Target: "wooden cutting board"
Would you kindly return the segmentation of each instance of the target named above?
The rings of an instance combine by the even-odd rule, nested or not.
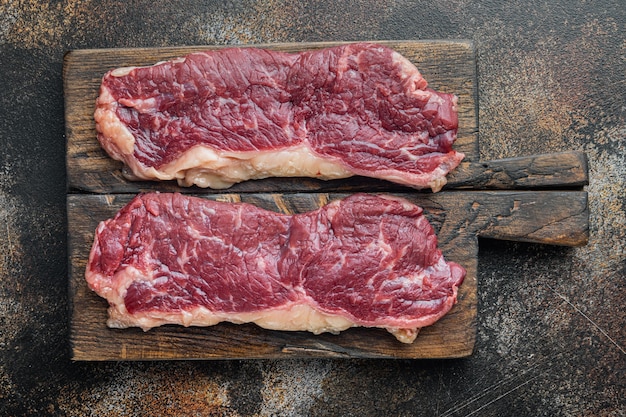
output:
[[[67,202],[71,315],[71,343],[74,360],[220,359],[235,358],[329,357],[390,358],[450,358],[470,355],[474,348],[476,334],[478,237],[575,246],[585,244],[588,237],[588,216],[587,193],[578,189],[587,183],[587,166],[584,154],[573,152],[485,162],[479,161],[475,54],[471,42],[391,41],[384,42],[415,63],[434,89],[456,93],[459,98],[459,133],[455,148],[466,154],[465,162],[450,175],[447,188],[439,193],[420,192],[387,182],[359,177],[333,181],[293,178],[266,179],[237,184],[226,192],[193,188],[183,189],[170,182],[130,182],[124,178],[122,165],[105,154],[97,143],[93,114],[101,78],[108,69],[134,65],[148,65],[211,47],[87,50],[70,51],[64,57],[64,76],[68,189]],[[402,344],[384,330],[356,328],[334,335],[326,334],[315,336],[306,332],[285,332],[264,330],[254,325],[234,325],[226,323],[206,328],[163,327],[144,332],[138,329],[115,330],[106,328],[107,302],[89,290],[84,279],[84,272],[97,223],[112,216],[138,192],[155,190],[191,193],[215,200],[249,202],[270,210],[295,213],[316,209],[327,202],[357,192],[384,192],[402,196],[421,206],[438,233],[439,243],[447,259],[458,262],[467,269],[467,276],[459,291],[458,302],[449,314],[434,325],[423,329],[414,344]],[[295,51],[332,46],[338,43],[295,43],[258,46],[287,51]]]

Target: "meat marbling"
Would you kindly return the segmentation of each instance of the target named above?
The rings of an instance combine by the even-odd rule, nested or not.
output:
[[[305,176],[324,179],[333,179],[359,175],[383,179],[418,188],[430,188],[437,192],[446,182],[445,176],[460,163],[464,155],[452,149],[458,128],[457,96],[432,90],[415,66],[400,54],[382,44],[358,43],[292,54],[252,48],[230,48],[189,54],[185,57],[147,67],[129,67],[112,70],[103,77],[95,113],[99,142],[113,158],[123,161],[130,169],[135,179],[156,180],[177,180],[181,186],[197,185],[201,187],[225,188],[244,180],[274,176]]]
[[[307,213],[288,215],[265,210],[248,204],[219,202],[173,193],[139,194],[112,218],[98,225],[85,276],[90,288],[110,302],[108,326],[121,328],[137,326],[145,330],[165,324],[209,326],[225,321],[236,323],[252,322],[269,329],[336,333],[355,326],[385,328],[403,343],[413,342],[420,328],[433,324],[450,310],[456,301],[458,287],[464,279],[465,269],[453,262],[446,262],[437,246],[437,239],[433,229],[418,206],[398,197],[356,194]]]

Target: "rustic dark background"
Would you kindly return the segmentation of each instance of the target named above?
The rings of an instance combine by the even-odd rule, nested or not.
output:
[[[0,415],[37,415],[384,416],[506,416],[626,416],[626,191],[626,6],[623,1],[441,0],[436,2],[380,1],[214,1],[40,1],[0,1]],[[573,248],[480,241],[478,337],[475,354],[467,359],[427,361],[327,360],[107,363],[71,363],[68,341],[68,318],[62,58],[68,49],[88,48],[379,39],[473,39],[477,50],[481,154],[483,160],[569,150],[586,151],[590,161],[589,203],[591,236],[587,247]]]

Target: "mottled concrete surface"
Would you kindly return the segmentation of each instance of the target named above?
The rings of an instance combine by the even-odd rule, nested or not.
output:
[[[626,83],[626,8],[623,1],[470,1],[466,0],[363,2],[226,1],[222,2],[172,1],[159,6],[150,1],[66,1],[32,2],[1,0],[0,11],[0,415],[70,415],[353,416],[408,415],[626,416],[626,261]],[[442,39],[473,39],[478,58],[481,152],[484,159],[572,150],[586,151],[590,160],[591,237],[588,246],[576,249],[480,241],[478,338],[475,354],[468,359],[439,361],[320,360],[147,363],[73,363],[69,360],[62,59],[65,50],[79,48],[373,39]]]

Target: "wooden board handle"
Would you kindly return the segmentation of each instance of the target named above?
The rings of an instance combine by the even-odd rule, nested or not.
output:
[[[580,187],[588,184],[588,168],[586,154],[582,152],[572,151],[567,152],[502,159],[484,162],[464,162],[448,176],[447,188],[502,189],[562,188],[567,187]]]
[[[480,213],[474,221],[478,237],[524,242],[566,246],[581,246],[587,244],[589,236],[589,215],[587,193],[583,191],[523,191],[517,192],[496,191],[492,192],[476,192],[470,210]]]
[[[579,191],[547,190],[545,191],[453,191],[433,195],[426,200],[417,201],[428,212],[435,208],[445,212],[445,220],[441,232],[440,245],[453,252],[458,245],[454,238],[465,233],[483,238],[566,246],[581,246],[587,244],[589,237],[589,213],[587,191]]]
[[[589,237],[589,216],[587,196],[587,192],[556,192],[541,194],[532,198],[525,193],[513,194],[508,196],[508,202],[501,196],[500,205],[489,207],[493,211],[490,216],[491,221],[478,235],[483,237],[506,240],[567,246],[582,246],[587,244]]]

